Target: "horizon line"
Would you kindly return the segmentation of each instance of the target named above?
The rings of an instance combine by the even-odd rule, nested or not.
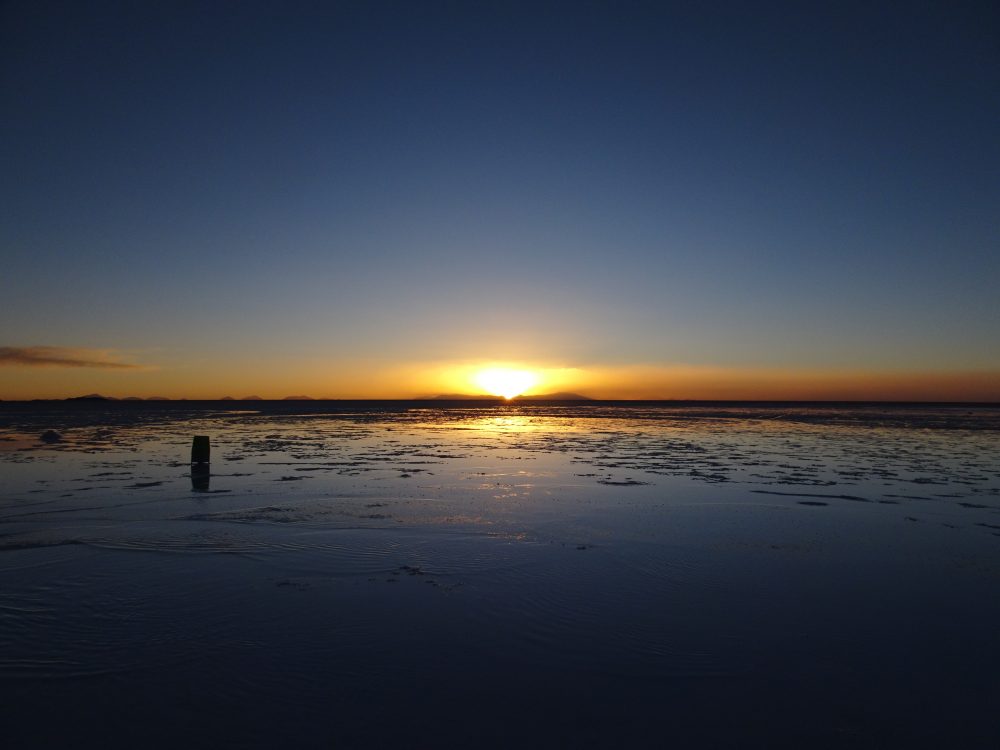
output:
[[[582,396],[578,398],[547,398],[543,396],[520,396],[508,398],[501,396],[467,396],[457,395],[456,397],[428,396],[385,398],[340,397],[274,398],[233,398],[229,397],[211,398],[124,397],[88,396],[12,399],[0,398],[0,404],[51,403],[109,403],[132,404],[197,403],[247,404],[264,403],[275,404],[339,402],[430,402],[439,404],[458,403],[476,403],[511,404],[529,402],[568,403],[579,405],[617,403],[731,404],[867,404],[1000,406],[1000,400],[898,399],[856,399],[810,398],[805,399],[759,398],[597,398]]]

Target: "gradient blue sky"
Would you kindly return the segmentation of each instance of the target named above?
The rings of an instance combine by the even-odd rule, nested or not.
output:
[[[0,6],[0,156],[0,249],[2,253],[0,346],[64,346],[148,367],[132,372],[95,368],[0,366],[0,398],[101,389],[119,394],[218,395],[242,388],[275,396],[311,389],[315,395],[364,395],[357,385],[402,368],[485,361],[581,369],[694,368],[923,373],[1000,373],[1000,14],[993,3],[193,3],[14,2]],[[403,381],[368,395],[413,395],[435,384]]]

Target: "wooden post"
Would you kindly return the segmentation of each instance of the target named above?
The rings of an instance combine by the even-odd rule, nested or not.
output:
[[[191,462],[199,464],[203,463],[206,464],[210,462],[210,440],[209,436],[194,436],[192,445]]]

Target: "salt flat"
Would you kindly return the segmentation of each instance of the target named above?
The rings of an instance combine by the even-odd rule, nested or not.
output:
[[[435,405],[422,402],[339,404],[294,405],[5,405],[0,413],[0,684],[5,704],[4,732],[23,746],[102,741],[110,745],[378,746],[625,745],[637,746],[990,747],[1000,729],[1000,654],[996,647],[1000,574],[1000,410],[980,407],[611,404],[561,405]],[[199,475],[188,463],[193,434],[212,437],[211,474]],[[56,443],[37,440],[46,428],[61,433]]]

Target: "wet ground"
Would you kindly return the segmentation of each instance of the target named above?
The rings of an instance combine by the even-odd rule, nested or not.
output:
[[[438,405],[410,404],[217,405],[0,405],[0,684],[3,734],[20,747],[126,745],[360,747],[492,746],[869,747],[995,747],[1000,724],[1000,410],[980,407],[669,405]],[[211,469],[194,472],[189,462],[193,435],[211,436]]]

